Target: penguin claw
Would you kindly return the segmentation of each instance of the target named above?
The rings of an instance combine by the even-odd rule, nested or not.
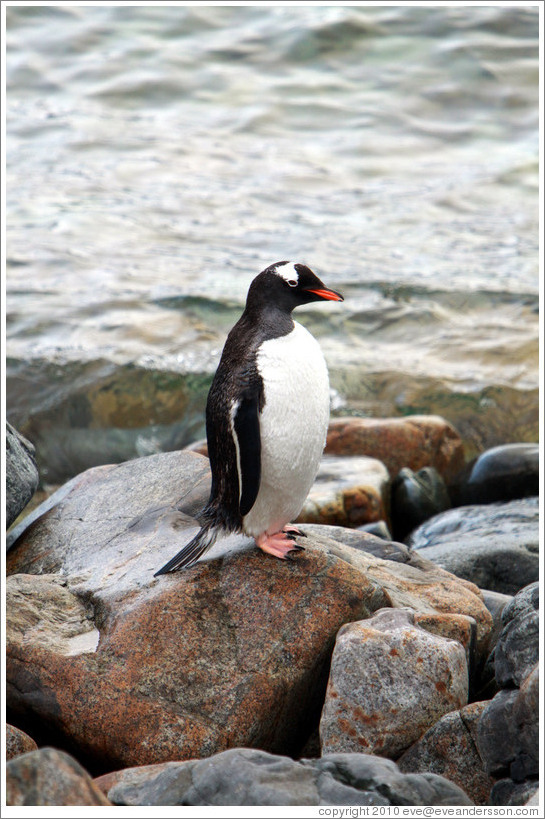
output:
[[[295,536],[284,531],[280,531],[272,535],[263,534],[256,538],[256,543],[263,551],[280,559],[289,560],[294,560],[288,554],[292,552],[296,554],[304,548],[295,543],[294,538]]]

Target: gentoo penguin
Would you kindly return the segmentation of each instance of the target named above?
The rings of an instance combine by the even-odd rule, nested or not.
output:
[[[209,501],[199,517],[202,528],[187,545],[157,572],[155,576],[190,566],[223,534],[241,532],[252,537],[263,551],[285,560],[289,552],[303,549],[294,543],[294,535],[302,533],[289,524],[299,513],[315,478],[325,443],[330,405],[328,370],[319,344],[303,326],[293,320],[291,313],[297,306],[321,300],[342,301],[344,297],[329,288],[304,264],[281,261],[265,269],[251,283],[244,312],[229,334],[208,397],[206,411],[206,428],[212,479]]]

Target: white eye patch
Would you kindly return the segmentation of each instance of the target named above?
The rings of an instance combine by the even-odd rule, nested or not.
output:
[[[278,265],[275,269],[275,273],[286,281],[289,285],[294,287],[298,285],[299,279],[299,275],[292,262],[288,262],[283,265]]]

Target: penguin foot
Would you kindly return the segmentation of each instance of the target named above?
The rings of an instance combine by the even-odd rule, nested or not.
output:
[[[291,535],[296,535],[302,537],[306,537],[306,534],[297,527],[292,524],[287,524],[289,525],[284,526],[282,530],[285,533]],[[302,549],[304,547],[298,547]]]
[[[256,538],[256,543],[263,551],[283,560],[290,559],[289,552],[293,551],[297,552],[305,549],[293,542],[293,535],[283,530],[272,535],[268,535],[264,533]]]

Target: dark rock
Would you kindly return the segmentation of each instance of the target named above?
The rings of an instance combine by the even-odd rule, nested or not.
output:
[[[35,741],[23,731],[16,727],[6,723],[6,759],[9,760],[15,757],[33,750],[37,750],[37,745]]]
[[[202,560],[186,571],[153,579],[153,574],[196,530],[194,515],[208,495],[210,480],[208,460],[190,452],[175,452],[94,469],[80,475],[69,489],[22,533],[7,558],[8,577],[7,698],[15,717],[45,722],[58,743],[72,743],[89,763],[104,768],[208,756],[232,746],[252,746],[279,753],[298,753],[319,719],[335,635],[343,623],[365,618],[384,606],[410,606],[414,611],[465,614],[475,619],[477,644],[484,652],[492,621],[475,585],[458,579],[407,550],[408,564],[351,548],[329,536],[339,530],[316,526],[304,541],[305,550],[289,563],[262,554],[247,537],[232,536],[216,544]],[[349,532],[349,536],[389,549],[387,542],[361,532]]]
[[[478,722],[483,711],[487,706],[487,702],[477,702],[446,714],[397,760],[398,768],[404,772],[424,773],[428,772],[441,775],[461,787],[473,802],[478,805],[487,805],[494,779],[485,772],[475,742]]]
[[[534,583],[519,592],[505,608],[502,617],[504,627],[499,636],[494,652],[494,664],[496,681],[500,687],[505,688],[521,685],[524,680],[537,664],[539,660],[539,583]]]
[[[477,736],[477,744],[487,772],[498,778],[508,776],[516,782],[521,782],[528,778],[537,776],[539,769],[539,675],[537,665],[523,683],[520,689],[503,689],[490,701],[483,713],[479,722]]]
[[[481,588],[506,594],[516,594],[520,589],[537,580],[539,573],[539,505],[537,497],[497,504],[461,507],[440,514],[425,523],[410,535],[408,545],[423,556],[456,575],[471,581]]]
[[[68,754],[52,748],[43,748],[16,757],[6,764],[6,805],[11,806],[106,806],[111,804],[85,770]]]
[[[355,417],[335,418],[330,421],[325,453],[340,455],[363,455],[380,460],[387,468],[393,480],[403,467],[408,467],[415,471],[427,466],[435,467],[448,484],[459,473],[464,463],[464,450],[462,441],[458,433],[451,424],[439,416],[431,415],[415,415],[402,418],[359,418]]]
[[[430,518],[437,514],[450,508],[450,500],[447,488],[443,479],[436,469],[432,467],[424,467],[415,473],[411,469],[404,467],[398,474],[392,484],[391,497],[391,518],[395,540],[403,540],[411,531]]]
[[[520,783],[516,783],[511,779],[503,779],[496,782],[492,788],[488,804],[492,806],[523,806],[528,804],[530,799],[536,794],[539,788],[539,782],[536,780],[527,780]]]
[[[206,759],[129,769],[96,780],[96,784],[104,788],[114,805],[254,806],[372,805],[377,806],[400,805],[472,805],[463,790],[442,777],[432,774],[401,774],[392,761],[362,754],[333,754],[314,760],[295,761],[286,757],[274,756],[258,750],[235,748]]]
[[[35,450],[33,445],[8,423],[6,423],[6,524],[8,528],[13,523],[29,502],[37,489],[39,477],[35,456]]]
[[[539,495],[539,445],[528,443],[513,443],[495,447],[481,454],[474,464],[466,481],[460,488],[459,501],[461,505],[481,504],[512,500]]]

